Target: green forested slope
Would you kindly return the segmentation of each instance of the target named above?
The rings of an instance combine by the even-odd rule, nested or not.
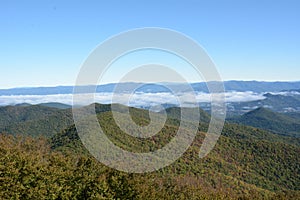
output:
[[[292,136],[300,137],[300,118],[292,117],[289,116],[285,114],[279,113],[277,113],[265,108],[259,108],[244,114],[244,115],[241,116],[229,119],[229,121],[241,124],[243,124],[268,130],[278,134]]]
[[[4,133],[16,135],[21,134],[21,135],[36,136],[41,136],[50,137],[57,133],[58,133],[65,129],[74,124],[72,110],[70,109],[62,109],[64,104],[49,103],[49,104],[32,105],[20,106],[12,106],[0,107],[0,133]],[[96,113],[107,111],[111,109],[110,105],[97,104],[93,104],[88,106],[95,108]]]
[[[0,199],[140,199],[300,199],[300,193],[299,183],[300,179],[300,148],[298,138],[291,138],[278,135],[256,128],[226,123],[222,134],[215,147],[207,157],[200,159],[198,153],[205,134],[203,130],[207,129],[207,123],[202,122],[198,133],[191,147],[184,153],[182,157],[169,166],[152,173],[138,174],[129,174],[116,171],[107,167],[95,160],[83,146],[78,136],[74,124],[49,139],[24,137],[17,137],[1,134],[0,139]],[[125,133],[116,126],[109,105],[96,105],[97,115],[101,126],[107,135],[115,144],[128,151],[141,152],[155,151],[167,144],[176,133],[179,123],[177,115],[172,114],[161,131],[156,135],[147,139],[135,138]],[[141,125],[147,125],[149,121],[148,111],[131,108],[130,112],[134,121]],[[123,116],[123,111],[126,107],[121,107],[120,112]]]
[[[35,105],[33,106],[10,106],[0,107],[0,126],[1,128],[10,124],[11,123],[15,123],[22,122],[30,120],[40,119],[54,114],[59,110],[55,108],[44,107],[44,106]]]
[[[300,169],[299,165],[300,161],[298,155],[300,152],[299,141],[286,137],[275,135],[266,131],[255,128],[229,124],[226,124],[222,135],[213,151],[206,158],[202,160],[198,158],[198,154],[199,148],[204,137],[204,133],[200,132],[193,145],[181,158],[172,165],[155,173],[158,176],[187,176],[191,179],[201,178],[204,183],[208,185],[219,183],[218,187],[234,190],[234,192],[241,195],[245,192],[247,193],[256,192],[260,195],[289,190],[300,190],[298,184],[300,180]],[[151,139],[140,139],[134,138],[125,134],[114,124],[111,112],[103,112],[98,117],[103,129],[108,137],[117,145],[127,150],[138,152],[142,152],[153,151],[165,145],[173,136],[177,128],[171,120],[171,124],[166,124],[162,131]],[[83,148],[77,135],[75,126],[52,138],[52,148],[61,150]],[[80,150],[83,154],[88,155],[87,150]]]
[[[22,107],[18,106],[14,106],[0,107],[0,132],[16,135],[21,134],[21,135],[36,136],[43,136],[50,137],[55,134],[63,130],[74,123],[72,117],[72,113],[70,109],[61,109],[53,108],[37,105]]]

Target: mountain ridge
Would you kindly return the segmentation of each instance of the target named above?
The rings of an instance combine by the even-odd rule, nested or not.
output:
[[[259,93],[268,92],[278,92],[286,90],[300,90],[300,81],[289,82],[279,81],[275,82],[255,81],[224,81],[225,91],[238,91],[240,92],[251,91]],[[73,92],[74,86],[55,86],[51,87],[38,87],[18,88],[4,89],[0,89],[0,96],[7,95],[42,95],[65,94],[72,94]],[[119,87],[120,91],[130,91],[133,89],[139,88],[141,85],[145,88],[136,91],[144,92],[169,92],[169,88],[162,87],[158,84],[148,83],[140,83],[128,82],[126,83],[120,83],[118,87]],[[97,86],[96,92],[113,92],[116,85],[116,83],[110,83]],[[208,92],[207,86],[205,82],[201,82],[197,83],[189,83],[195,91]],[[170,88],[176,91],[184,90],[186,87],[179,83],[162,83]],[[87,89],[87,91],[95,91],[91,90],[96,86],[79,86]]]
[[[283,113],[278,113],[266,108],[262,107],[256,109],[246,113],[240,116],[229,118],[228,121],[234,123],[242,124],[255,127],[260,128],[271,131],[277,134],[289,135],[290,136],[300,137],[300,118],[294,118],[290,116]]]
[[[32,122],[34,125],[32,131],[38,131],[37,125],[42,125],[43,134],[33,138],[25,135],[14,136],[0,133],[0,147],[1,183],[0,198],[8,199],[12,197],[21,197],[27,199],[44,199],[49,195],[62,199],[91,199],[95,198],[126,199],[242,199],[296,199],[300,197],[299,182],[300,178],[299,167],[300,138],[281,136],[268,131],[248,126],[226,123],[216,145],[206,158],[200,159],[198,154],[205,137],[208,125],[209,114],[201,110],[203,117],[199,123],[197,134],[192,144],[181,157],[172,164],[155,172],[140,174],[123,173],[99,163],[84,147],[78,134],[74,123],[62,124],[62,120],[66,120],[66,112],[72,120],[71,109],[50,108],[39,105],[37,106],[7,106],[6,109],[16,115],[8,120],[17,120],[26,127],[30,127]],[[115,123],[110,104],[92,104],[82,109],[95,109],[99,124],[108,138],[116,145],[125,150],[133,152],[154,152],[168,144],[174,137],[180,125],[181,114],[179,109],[193,109],[191,108],[167,108],[166,112],[168,116],[163,128],[155,135],[149,138],[143,138],[133,137],[120,129]],[[129,107],[115,103],[118,115],[122,116],[129,110],[132,120],[141,126],[149,124],[149,110]],[[60,129],[53,132],[57,124],[63,125]],[[92,141],[97,142],[97,137],[90,136]],[[122,123],[129,119],[125,117],[121,122]],[[161,113],[154,113],[158,118]],[[84,122],[89,122],[89,116]],[[0,114],[4,118],[9,116]]]

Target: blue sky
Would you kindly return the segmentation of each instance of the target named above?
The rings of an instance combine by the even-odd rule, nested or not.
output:
[[[280,1],[252,0],[205,1],[197,0],[153,0],[135,1],[131,0],[123,1],[110,0],[104,1],[64,1],[60,0],[54,1],[27,1],[1,0],[0,5],[0,51],[1,55],[0,64],[1,69],[0,78],[0,88],[5,88],[31,86],[70,85],[74,84],[76,77],[83,62],[94,48],[108,37],[133,28],[152,27],[159,27],[173,29],[189,36],[202,45],[215,63],[223,80],[263,80],[267,81],[280,80],[287,80],[291,81],[300,80],[300,1],[284,0]],[[106,82],[115,82],[113,77]]]

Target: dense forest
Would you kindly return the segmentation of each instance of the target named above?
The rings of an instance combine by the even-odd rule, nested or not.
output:
[[[243,125],[226,123],[221,136],[215,147],[206,158],[200,159],[197,154],[207,131],[209,115],[203,111],[196,138],[193,143],[183,155],[171,165],[154,172],[141,174],[124,173],[108,167],[102,164],[92,157],[82,144],[72,120],[71,110],[40,106],[23,106],[19,107],[2,107],[0,112],[6,113],[1,115],[0,153],[0,199],[300,199],[300,193],[300,138],[278,134],[270,131]],[[156,135],[147,139],[135,138],[124,133],[116,124],[110,110],[110,105],[92,104],[95,106],[99,123],[111,141],[122,148],[134,152],[147,152],[159,149],[170,141],[180,124],[180,109],[176,108],[167,109],[168,119],[161,131]],[[144,125],[150,122],[148,111],[142,109],[130,108],[131,117],[137,124]],[[12,128],[13,121],[16,129]],[[32,129],[33,134],[29,134]]]
[[[296,137],[300,137],[300,120],[299,116],[296,115],[300,113],[278,113],[273,111],[266,108],[261,107],[254,110],[244,114],[241,116],[236,116],[228,119],[228,121],[235,123],[247,125],[251,126],[268,130],[274,133],[282,135],[286,135]]]

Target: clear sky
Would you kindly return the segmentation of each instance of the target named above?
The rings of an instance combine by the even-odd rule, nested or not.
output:
[[[294,0],[235,0],[222,0],[218,1],[212,0],[118,0],[79,1],[53,0],[20,1],[10,0],[0,0],[0,65],[1,69],[0,78],[0,88],[31,86],[69,85],[73,84],[83,62],[94,48],[108,37],[133,28],[150,27],[160,27],[172,29],[186,34],[201,44],[214,61],[221,75],[224,80],[263,80],[267,81],[278,80],[300,81],[300,1]]]

